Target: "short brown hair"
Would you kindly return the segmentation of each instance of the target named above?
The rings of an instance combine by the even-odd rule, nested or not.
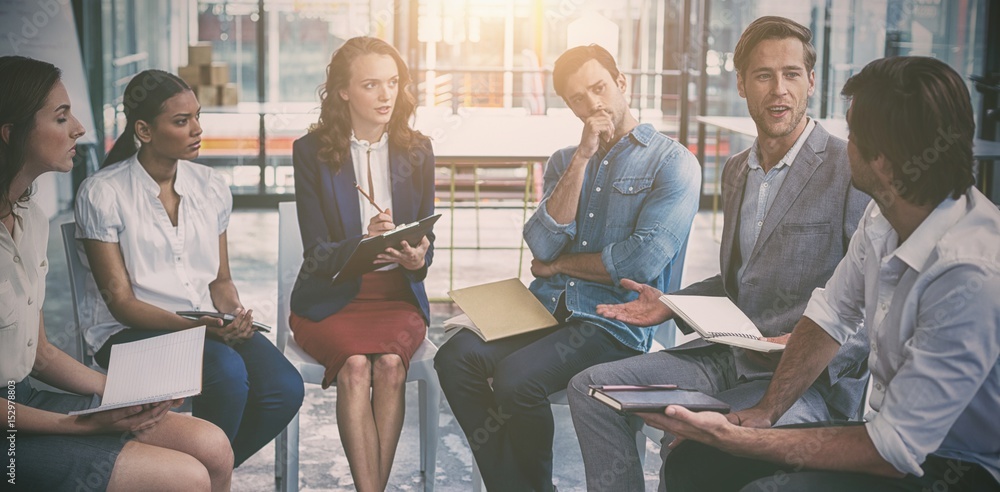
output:
[[[737,72],[741,74],[745,71],[752,51],[763,40],[795,38],[802,42],[804,50],[804,63],[807,71],[813,71],[816,59],[816,51],[811,43],[812,33],[808,28],[790,19],[777,16],[764,16],[755,20],[745,29],[736,45],[733,62]]]
[[[607,50],[596,44],[574,47],[565,52],[555,61],[553,71],[553,86],[556,93],[565,100],[563,92],[570,76],[589,60],[597,60],[611,75],[612,79],[617,80],[620,73],[613,57]]]
[[[848,123],[851,139],[862,157],[869,161],[882,154],[893,166],[893,186],[902,198],[919,205],[939,203],[948,196],[959,198],[975,181],[972,171],[974,123],[970,94],[960,75],[943,61],[927,57],[908,56],[877,59],[846,81],[842,94],[852,100]]]

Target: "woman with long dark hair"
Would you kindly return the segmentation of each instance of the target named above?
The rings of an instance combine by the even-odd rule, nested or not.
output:
[[[123,100],[127,126],[109,154],[102,169],[82,183],[76,202],[77,236],[83,243],[95,283],[89,284],[83,305],[86,340],[95,351],[95,361],[106,367],[112,345],[204,325],[208,334],[205,344],[202,394],[193,398],[193,415],[218,425],[231,440],[237,467],[275,437],[298,411],[304,394],[300,375],[271,342],[253,329],[253,311],[243,307],[229,270],[227,232],[232,206],[232,195],[222,176],[211,168],[188,161],[198,156],[201,141],[200,106],[192,90],[177,76],[158,70],[146,70],[136,75],[126,87]],[[235,320],[225,326],[219,318],[207,316],[195,321],[177,315],[177,311],[216,311],[235,315]]]
[[[58,68],[46,62],[15,56],[0,57],[0,223],[0,353],[0,379],[7,384],[9,428],[11,474],[5,474],[4,481],[27,490],[63,491],[80,489],[117,491],[174,489],[228,491],[234,460],[223,433],[208,422],[167,411],[173,402],[165,402],[75,416],[66,413],[95,407],[94,396],[103,395],[107,377],[81,364],[47,341],[42,312],[48,263],[45,254],[49,230],[49,219],[30,195],[30,187],[37,177],[48,172],[66,172],[72,169],[76,140],[84,134],[84,128],[73,115],[70,100]],[[69,393],[34,389],[28,375],[34,378]]]
[[[409,72],[398,52],[384,41],[369,37],[351,38],[333,54],[321,92],[321,112],[318,124],[294,144],[293,155],[298,216],[304,248],[304,262],[292,294],[290,323],[297,344],[325,366],[324,388],[337,382],[337,424],[358,491],[385,490],[403,422],[405,381],[410,357],[423,341],[430,315],[423,282],[432,258],[432,236],[382,253],[376,262],[386,265],[378,270],[333,286],[329,279],[340,270],[361,238],[382,234],[399,224],[413,222],[433,214],[434,160],[429,140],[408,125],[416,107],[413,96],[405,90],[410,81]]]

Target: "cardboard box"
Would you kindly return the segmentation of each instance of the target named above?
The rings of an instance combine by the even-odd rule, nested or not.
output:
[[[211,85],[200,85],[196,87],[195,93],[202,107],[211,107],[219,105],[218,94],[218,87]]]
[[[239,92],[235,83],[228,83],[218,87],[218,101],[220,106],[235,106],[238,104]]]
[[[212,46],[210,42],[202,42],[188,46],[188,66],[197,66],[209,64],[212,62]]]
[[[208,64],[201,65],[201,76],[200,74],[201,84],[208,85],[220,86],[230,82],[229,77],[229,65],[222,62],[212,62]]]
[[[201,85],[201,67],[189,65],[178,67],[178,76],[187,83],[190,87],[194,88],[199,85]]]

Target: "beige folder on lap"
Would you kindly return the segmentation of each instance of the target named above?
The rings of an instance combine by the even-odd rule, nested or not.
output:
[[[450,291],[449,295],[465,313],[445,321],[445,332],[463,328],[470,330],[487,342],[556,326],[558,322],[518,278],[511,279]]]

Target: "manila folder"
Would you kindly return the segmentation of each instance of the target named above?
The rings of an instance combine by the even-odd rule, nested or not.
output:
[[[450,296],[481,332],[481,337],[487,342],[555,326],[559,323],[552,315],[518,278],[509,279],[450,291]]]

